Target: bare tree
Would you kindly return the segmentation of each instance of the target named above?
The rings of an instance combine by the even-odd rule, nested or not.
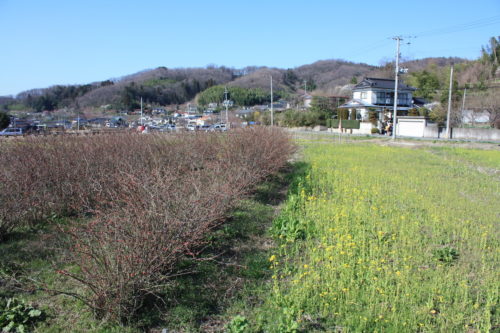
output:
[[[467,103],[468,107],[474,110],[474,112],[484,112],[488,113],[489,117],[489,122],[491,126],[500,129],[500,87],[491,87],[485,91],[477,93],[470,95],[469,99]]]

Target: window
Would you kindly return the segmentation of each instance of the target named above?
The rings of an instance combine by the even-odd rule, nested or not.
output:
[[[376,99],[375,104],[382,105],[393,105],[394,101],[394,92],[376,92],[375,95],[376,95]],[[411,100],[411,96],[409,93],[398,93],[398,105],[410,105]]]
[[[367,97],[367,92],[361,92],[361,99],[366,99]]]
[[[393,93],[383,92],[377,92],[376,95],[376,100],[375,104],[388,105],[393,104]]]
[[[410,98],[408,93],[400,93],[402,94],[398,94],[398,105],[410,105]]]

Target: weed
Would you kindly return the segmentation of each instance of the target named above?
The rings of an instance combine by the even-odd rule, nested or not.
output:
[[[30,331],[37,322],[44,320],[45,316],[44,312],[42,310],[38,309],[33,306],[15,298],[9,298],[4,306],[1,305],[0,318],[0,328],[2,328],[2,332],[17,332],[21,333]]]
[[[227,326],[227,332],[230,333],[243,333],[248,332],[249,328],[249,324],[248,320],[244,316],[238,315],[236,315]]]
[[[433,256],[435,260],[442,262],[448,265],[450,265],[456,261],[459,257],[459,253],[458,252],[455,248],[446,246],[434,250],[433,252]]]

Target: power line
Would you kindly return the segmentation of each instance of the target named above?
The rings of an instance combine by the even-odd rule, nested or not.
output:
[[[426,37],[439,35],[453,33],[487,26],[496,24],[500,24],[500,14],[495,16],[489,17],[474,21],[453,26],[434,29],[429,30],[421,32],[416,34],[416,37]]]
[[[418,38],[435,36],[444,34],[448,34],[474,29],[479,28],[496,24],[500,24],[500,15],[497,15],[477,20],[452,26],[439,28],[423,31],[414,35],[410,36],[400,36],[403,38]],[[363,46],[365,47],[360,48],[345,56],[347,58],[354,58],[385,46],[393,37],[388,37],[370,44]]]

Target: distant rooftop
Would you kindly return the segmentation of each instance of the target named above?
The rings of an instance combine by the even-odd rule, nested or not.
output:
[[[353,90],[359,90],[368,88],[372,88],[389,89],[394,90],[395,83],[395,79],[372,78],[364,78],[361,82],[354,86]],[[400,82],[398,82],[398,89],[405,90],[416,90],[416,88],[407,85]]]

